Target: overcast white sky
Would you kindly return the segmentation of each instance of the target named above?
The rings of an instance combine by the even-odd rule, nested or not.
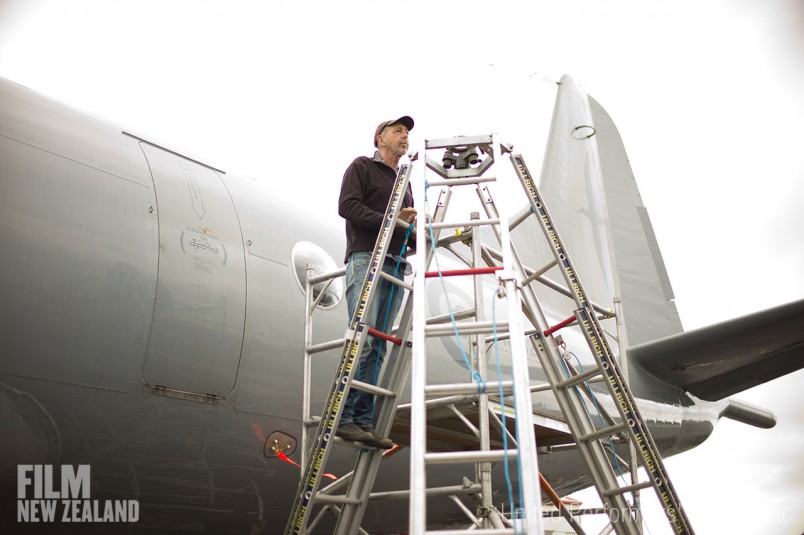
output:
[[[804,297],[804,57],[804,3],[800,0],[729,0],[658,2],[617,1],[527,2],[326,2],[54,0],[0,0],[0,75],[255,179],[299,200],[315,190],[323,211],[333,207],[344,168],[356,155],[372,153],[371,136],[377,122],[405,113],[415,118],[414,139],[499,131],[539,170],[555,93],[554,81],[567,72],[606,108],[619,128],[663,252],[685,328],[695,328]],[[724,420],[705,445],[666,463],[698,534],[732,533],[800,535],[804,529],[804,372],[735,396],[774,410],[780,423],[770,432]],[[660,517],[648,524],[652,534],[669,532]]]

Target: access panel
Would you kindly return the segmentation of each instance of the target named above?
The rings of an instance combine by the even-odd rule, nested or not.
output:
[[[243,239],[233,202],[218,172],[206,166],[142,141],[141,146],[149,162],[155,186],[159,225],[159,255],[157,288],[153,323],[142,376],[148,385],[176,391],[223,397],[233,390],[242,348],[245,320],[246,278]]]

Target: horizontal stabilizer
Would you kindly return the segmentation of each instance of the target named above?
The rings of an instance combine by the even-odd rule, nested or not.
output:
[[[630,361],[661,381],[678,387],[704,400],[715,401],[795,371],[804,367],[804,299],[795,302],[711,326],[675,335],[629,348],[628,352]]]

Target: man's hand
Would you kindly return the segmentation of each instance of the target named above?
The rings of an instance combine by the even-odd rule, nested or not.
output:
[[[398,217],[399,219],[413,225],[417,214],[416,209],[411,207],[407,207],[401,209]]]

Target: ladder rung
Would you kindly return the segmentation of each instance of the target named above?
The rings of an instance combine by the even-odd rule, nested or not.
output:
[[[612,489],[607,489],[603,490],[602,494],[606,496],[612,496],[620,494],[623,494],[651,487],[653,486],[652,482],[648,481],[636,484],[627,486],[619,487]]]
[[[610,427],[604,428],[588,434],[579,437],[579,441],[589,441],[604,437],[613,435],[627,429],[627,427],[624,423],[620,423]]]
[[[522,286],[526,286],[543,275],[548,271],[558,264],[558,260],[554,260],[539,270],[535,271],[530,275],[525,278],[522,282]]]
[[[333,341],[316,344],[308,346],[307,351],[310,354],[321,352],[337,348],[341,348],[346,340],[345,338],[341,338]]]
[[[454,335],[456,327],[459,334],[486,334],[494,332],[494,323],[489,321],[483,322],[473,322],[457,323],[454,328],[453,325],[434,325],[425,327],[425,334],[429,337]],[[508,332],[508,322],[498,322],[496,329],[497,333]]]
[[[377,395],[394,398],[398,395],[395,392],[367,383],[353,379],[351,388],[372,394]]]
[[[500,221],[499,219],[488,219],[484,220],[476,219],[475,220],[452,222],[442,222],[429,224],[428,226],[435,230],[441,229],[465,227],[472,227],[486,225],[499,225]]]
[[[491,450],[489,451],[459,451],[449,452],[429,453],[424,455],[425,463],[434,464],[456,464],[486,462],[500,462],[505,460],[506,456],[506,450]],[[507,450],[508,459],[516,459],[518,455],[518,450],[514,449]]]
[[[396,219],[395,223],[397,227],[399,227],[406,231],[413,225],[400,219]],[[415,225],[411,232],[411,236],[415,238],[416,232]],[[430,240],[430,235],[426,236],[426,240],[429,244]]]
[[[343,276],[346,274],[346,268],[342,268],[336,271],[312,277],[310,277],[307,281],[310,285],[314,285],[318,283]]]
[[[382,271],[379,271],[379,276],[391,283],[401,287],[412,292],[414,287],[397,278]]]
[[[428,184],[433,187],[442,186],[450,186],[473,185],[486,182],[492,182],[496,181],[496,177],[469,177],[467,178],[462,178],[440,179],[428,180]]]
[[[401,345],[403,341],[400,338],[394,337],[376,329],[370,327],[366,330],[371,335],[393,343],[397,345]]]
[[[513,230],[530,217],[534,213],[532,209],[529,204],[528,204],[519,212],[509,219],[509,230]]]
[[[425,401],[425,409],[429,411],[453,404],[468,402],[477,398],[476,390],[473,394],[465,395],[458,395],[442,397],[431,399]],[[398,407],[398,414],[410,413],[412,409],[412,405],[409,401],[409,403],[400,404]]]
[[[461,383],[430,385],[425,387],[425,394],[432,397],[437,396],[467,395],[481,393],[485,393],[494,395],[499,393],[500,385],[502,384],[504,394],[508,395],[512,392],[513,386],[513,381],[501,381],[485,382],[485,392],[479,391],[480,386],[477,382],[467,383]]]
[[[355,498],[350,498],[346,496],[338,495],[334,495],[322,494],[320,493],[316,495],[315,500],[317,503],[326,504],[356,505],[360,505],[363,503],[362,500]]]
[[[474,309],[465,310],[453,313],[452,315],[448,313],[440,315],[427,318],[426,323],[428,325],[442,324],[443,323],[450,322],[453,317],[456,321],[465,319],[476,316],[476,309],[472,308]]]
[[[544,336],[548,336],[557,331],[563,328],[576,321],[576,317],[574,315],[549,328],[544,331]]]
[[[572,298],[573,294],[563,286],[543,276],[538,276],[537,280],[544,285],[568,297]],[[483,245],[482,248],[484,252],[488,253],[490,257],[498,261],[502,261],[503,257],[501,252],[493,248]],[[607,316],[612,315],[612,310],[604,308],[604,307],[592,301],[589,301],[595,311]],[[526,267],[525,267],[526,271],[533,271]]]
[[[440,276],[445,277],[454,276],[471,275],[490,274],[503,269],[503,266],[495,266],[491,267],[473,268],[450,270],[445,270],[440,272],[436,271],[425,273],[425,278],[432,278]]]
[[[523,332],[525,337],[527,337],[540,334],[540,331],[537,329],[528,329]],[[500,341],[510,339],[510,335],[507,333],[502,334],[498,333],[497,337],[497,341]],[[484,339],[485,343],[490,343],[494,341],[494,336],[489,336]]]
[[[601,369],[596,366],[591,369],[560,382],[555,385],[557,389],[562,389],[571,387],[586,381],[596,376],[601,375]]]

